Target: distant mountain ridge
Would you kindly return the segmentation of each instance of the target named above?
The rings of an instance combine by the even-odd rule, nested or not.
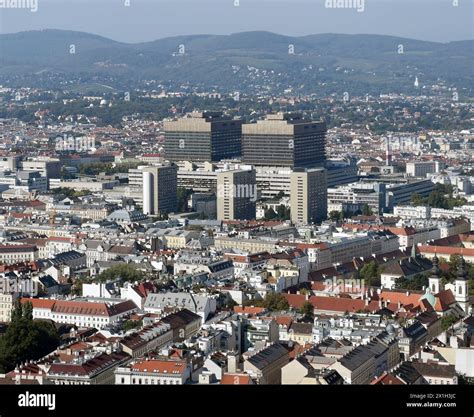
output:
[[[409,92],[413,90],[413,80],[417,76],[423,86],[443,82],[467,95],[472,93],[474,85],[474,40],[440,43],[380,35],[358,35],[324,34],[295,37],[266,32],[245,32],[228,35],[192,35],[171,37],[149,42],[130,44],[119,42],[97,35],[80,32],[56,30],[42,30],[0,35],[0,82],[8,84],[17,82],[36,83],[46,82],[47,76],[80,77],[85,82],[91,78],[110,78],[118,89],[150,79],[177,85],[187,84],[227,90],[251,91],[268,84],[277,89],[291,88],[298,93],[325,93],[350,91],[354,94],[392,91]],[[70,53],[72,44],[76,53]]]

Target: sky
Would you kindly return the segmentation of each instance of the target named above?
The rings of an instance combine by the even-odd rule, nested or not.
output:
[[[388,35],[442,42],[473,39],[474,15],[474,0],[182,0],[0,0],[0,33],[13,33],[27,30],[48,29],[59,29],[79,31],[97,34],[117,41],[133,43],[148,41],[171,36],[197,34],[227,34],[246,31],[262,30],[293,36],[324,33],[337,33],[358,34],[363,33]],[[37,4],[37,10],[5,8],[10,1]],[[351,8],[328,8],[327,3],[342,2]]]

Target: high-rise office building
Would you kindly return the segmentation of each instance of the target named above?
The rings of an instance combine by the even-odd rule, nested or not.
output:
[[[268,115],[266,119],[250,124],[243,124],[242,129],[242,150],[243,162],[259,166],[287,166],[293,168],[304,168],[323,167],[326,159],[325,152],[326,124],[320,121],[303,120],[300,114],[278,113],[279,114]]]
[[[220,112],[193,112],[182,118],[175,121],[169,121],[164,123],[165,135],[165,142],[164,147],[166,159],[172,161],[216,161],[241,156],[241,147],[242,121],[233,119],[224,115]]]
[[[177,167],[174,165],[163,165],[161,166],[151,166],[142,168],[143,176],[143,213],[154,215],[174,212],[177,208]]]
[[[298,224],[319,223],[327,218],[327,174],[325,169],[321,168],[313,169],[295,169],[291,175],[291,196],[290,200],[291,210],[291,218],[292,222]]]
[[[233,170],[218,172],[217,177],[217,220],[253,220],[256,216],[256,208],[257,192],[255,170],[252,169],[248,170]]]

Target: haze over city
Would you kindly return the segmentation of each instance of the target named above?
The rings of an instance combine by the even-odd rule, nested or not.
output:
[[[474,81],[473,0],[0,0],[0,415],[96,415],[98,403],[111,417],[172,410],[177,415],[238,413],[239,417],[268,416],[272,408],[299,415],[304,401],[306,414],[325,408],[338,415],[388,414],[407,417],[412,407],[417,415],[474,415],[470,385],[474,385]]]
[[[0,9],[0,33],[10,33],[28,30],[45,29],[58,29],[80,31],[97,34],[122,42],[143,42],[171,36],[193,34],[226,34],[245,31],[267,31],[296,36],[323,33],[338,33],[357,34],[364,33],[389,35],[441,42],[472,39],[473,4],[472,0],[365,0],[361,11],[357,10],[360,0],[349,1],[349,8],[327,8],[325,0],[236,0],[207,0],[128,0],[78,0],[37,0],[37,12],[21,9]],[[458,1],[458,6],[452,5]]]

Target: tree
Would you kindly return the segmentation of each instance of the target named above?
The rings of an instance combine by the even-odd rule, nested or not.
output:
[[[422,196],[416,193],[413,193],[411,197],[411,201],[412,205],[417,206],[423,205],[425,203],[423,197],[420,197]]]
[[[23,305],[22,313],[21,317],[25,318],[29,320],[33,320],[33,307],[31,302],[26,302],[24,306]]]
[[[282,294],[276,293],[268,293],[264,299],[256,300],[254,299],[245,301],[243,304],[245,306],[249,306],[262,307],[270,311],[280,311],[289,310],[289,305],[286,299]]]
[[[132,266],[124,263],[125,264],[119,264],[107,269],[97,276],[96,279],[101,282],[111,281],[119,278],[123,281],[127,281],[131,282],[138,281],[142,280],[144,276],[143,273]]]
[[[305,301],[300,309],[300,313],[304,315],[305,318],[312,318],[313,316],[314,311],[314,307],[312,303],[308,301]]]
[[[427,204],[431,207],[436,208],[444,208],[444,209],[448,208],[448,205],[446,199],[442,193],[438,191],[432,191],[429,195],[427,200]]]
[[[0,339],[0,372],[5,373],[11,371],[18,364],[30,360],[36,360],[55,350],[59,344],[59,335],[54,325],[48,321],[32,320],[32,306],[30,302],[22,306],[18,301],[12,314],[12,320],[5,333]]]
[[[182,187],[178,187],[177,190],[177,202],[178,212],[185,212],[189,211],[188,204],[188,200],[190,196],[191,196],[193,192],[191,189],[187,189]]]
[[[373,213],[371,209],[368,204],[364,204],[362,210],[362,214],[365,216],[369,216],[373,215]]]
[[[449,270],[452,274],[454,278],[457,274],[457,272],[462,260],[462,256],[459,254],[452,254],[449,259]]]
[[[277,213],[272,209],[274,208],[270,208],[266,210],[265,209],[264,215],[264,219],[267,220],[272,220],[278,217]]]
[[[13,310],[11,316],[11,322],[13,323],[22,318],[23,316],[23,305],[19,302],[17,302],[14,309]]]
[[[339,220],[340,216],[340,212],[336,210],[334,210],[330,212],[328,217],[329,217],[330,220],[336,222]]]
[[[126,332],[133,329],[137,329],[141,327],[142,325],[142,321],[140,320],[128,320],[124,322],[122,328],[124,332]]]
[[[455,315],[449,314],[441,318],[441,327],[443,331],[446,331],[447,330],[459,320],[454,316]]]
[[[341,210],[339,214],[339,219],[338,217],[339,222],[343,223],[342,222],[346,219],[345,218],[349,217],[348,213],[347,213],[343,210]]]
[[[417,274],[412,278],[402,277],[395,279],[395,289],[414,290],[421,290],[429,285],[429,280],[425,274]]]
[[[228,297],[228,298],[225,305],[228,310],[233,310],[235,306],[239,305],[238,304],[237,302],[232,299],[233,298]]]
[[[359,273],[360,279],[364,280],[366,286],[380,286],[380,271],[378,266],[374,261],[370,261],[372,262],[367,263],[360,269]]]
[[[277,216],[279,220],[289,220],[290,218],[290,209],[288,208],[283,204],[282,204],[277,207]]]

